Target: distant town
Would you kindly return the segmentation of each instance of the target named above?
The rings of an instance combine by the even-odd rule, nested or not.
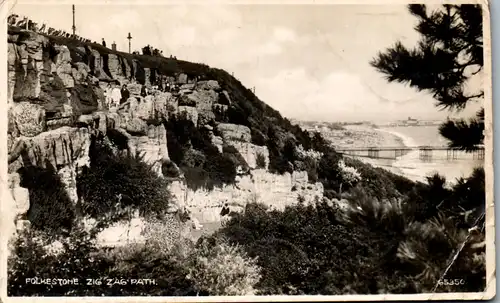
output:
[[[307,130],[312,131],[341,130],[345,126],[354,125],[367,126],[376,128],[377,127],[395,127],[418,126],[438,126],[443,122],[439,120],[421,120],[409,117],[405,120],[401,120],[385,122],[373,122],[367,121],[345,122],[332,122],[310,121],[302,121],[291,119],[291,122],[298,125]]]

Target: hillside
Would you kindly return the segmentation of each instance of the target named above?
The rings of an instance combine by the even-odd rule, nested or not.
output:
[[[295,155],[294,147],[300,145],[310,150],[315,142],[318,147],[327,146],[319,137],[313,140],[304,132],[256,97],[253,93],[225,71],[200,64],[160,57],[136,55],[113,51],[102,46],[60,37],[53,37],[10,27],[8,34],[9,110],[9,170],[13,192],[22,192],[25,177],[18,175],[21,167],[53,167],[57,172],[74,204],[83,199],[81,185],[90,182],[83,173],[85,167],[90,167],[97,153],[96,141],[102,140],[116,151],[141,156],[157,173],[170,179],[170,189],[179,208],[187,207],[203,221],[214,221],[224,201],[230,202],[241,208],[252,195],[259,194],[261,199],[270,203],[296,203],[298,195],[310,200],[322,199],[323,191],[321,184],[315,184],[317,177],[309,178],[306,165]],[[118,108],[107,108],[105,91],[109,85],[117,82],[128,87],[130,98]],[[29,214],[33,207],[25,194],[17,194],[18,215]],[[178,90],[162,91],[152,88],[162,82],[178,87]],[[152,90],[148,97],[140,95],[142,84]],[[124,189],[129,197],[137,196],[129,189]],[[107,199],[115,200],[113,191]],[[186,200],[186,195],[190,195],[190,205]]]
[[[443,187],[444,181],[438,176],[429,179],[429,184],[416,183],[356,160],[344,159],[317,133],[311,136],[259,99],[239,81],[223,70],[181,60],[116,52],[96,44],[45,35],[10,27],[8,31],[8,116],[9,188],[13,198],[12,220],[18,227],[9,262],[9,294],[18,295],[200,295],[393,293],[424,292],[433,288],[455,248],[467,238],[467,228],[477,225],[475,213],[484,202],[484,172],[479,171],[450,190]],[[87,278],[140,276],[157,280],[159,284],[126,288],[118,285],[107,287],[59,285],[26,285],[26,277],[51,276]],[[461,291],[484,288],[484,249],[475,245],[485,240],[479,233],[468,245],[450,274],[461,277],[468,274],[476,284],[459,285]],[[127,86],[130,96],[118,106],[109,105],[109,88],[117,84]],[[167,82],[170,90],[158,90]],[[434,247],[444,247],[439,255]],[[149,88],[149,93],[142,94],[143,87]],[[467,210],[464,217],[458,208]],[[442,233],[446,229],[452,237]],[[447,286],[444,291],[456,289]]]

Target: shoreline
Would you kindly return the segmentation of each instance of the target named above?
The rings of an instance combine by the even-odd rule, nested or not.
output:
[[[457,153],[458,158],[453,159],[449,159],[446,151],[434,151],[432,154],[432,162],[421,158],[419,150],[408,150],[403,152],[401,156],[393,159],[389,154],[387,158],[372,158],[351,156],[344,154],[345,157],[352,157],[370,165],[381,168],[392,173],[399,175],[416,182],[426,182],[426,177],[436,173],[446,178],[448,186],[456,182],[457,179],[469,177],[475,167],[484,167],[484,160],[474,160],[469,154]],[[331,130],[322,134],[332,145],[336,149],[351,148],[382,147],[412,147],[424,145],[425,141],[417,142],[412,136],[402,133],[390,128],[376,128],[364,125],[350,125],[341,130]],[[425,136],[427,132],[431,131],[428,136],[439,136],[439,133],[433,134],[434,130],[430,130],[427,128],[421,130],[425,133],[423,139],[425,140]]]

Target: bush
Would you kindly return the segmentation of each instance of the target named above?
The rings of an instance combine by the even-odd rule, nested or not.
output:
[[[254,285],[260,280],[260,268],[256,265],[256,260],[248,258],[244,252],[237,246],[230,245],[225,240],[214,244],[209,241],[202,238],[199,242],[194,253],[190,257],[188,261],[187,266],[189,272],[188,277],[194,284],[198,292],[205,292],[211,295],[255,295]]]
[[[256,156],[256,162],[257,168],[263,169],[266,168],[266,161],[265,156],[261,153],[257,153]]]
[[[166,161],[162,163],[162,173],[165,177],[170,178],[176,178],[180,177],[180,172],[176,165],[171,161]]]
[[[236,176],[236,169],[238,165],[246,165],[244,160],[234,147],[230,148],[226,146],[226,152],[220,153],[218,149],[212,142],[209,133],[204,129],[200,129],[195,127],[192,121],[172,118],[166,123],[168,148],[171,158],[174,162],[178,163],[180,168],[184,173],[188,187],[194,190],[201,188],[206,188],[211,189],[215,186],[221,186],[225,184],[232,184]]]
[[[35,229],[42,230],[55,234],[67,232],[71,230],[75,216],[75,210],[73,206],[73,202],[69,197],[61,180],[54,168],[47,162],[47,168],[43,168],[31,166],[27,167],[23,167],[18,170],[21,178],[20,185],[28,189],[29,191],[30,207],[27,213],[27,217],[31,224]]]
[[[104,279],[109,268],[110,264],[97,256],[97,250],[92,242],[92,235],[76,227],[69,238],[61,238],[62,247],[58,253],[49,253],[47,246],[51,243],[42,232],[27,231],[20,235],[14,244],[14,250],[8,259],[8,296],[14,296],[84,296],[93,295],[97,296],[106,293],[106,288],[96,289],[96,286],[87,285],[87,279]],[[79,286],[65,285],[55,285],[33,284],[26,283],[26,278],[35,278],[35,277],[73,280],[78,278]]]
[[[260,294],[344,294],[344,288],[350,285],[358,285],[357,291],[363,293],[376,293],[376,289],[372,290],[369,287],[384,275],[383,271],[376,273],[379,251],[384,251],[385,239],[380,239],[373,233],[363,226],[347,227],[338,224],[333,208],[320,203],[318,207],[299,205],[286,208],[283,212],[275,211],[268,211],[266,207],[256,204],[247,204],[244,214],[236,214],[218,234],[228,238],[231,243],[239,243],[251,257],[258,257],[258,263],[262,268],[262,278],[256,286]],[[352,275],[356,272],[359,276]]]
[[[131,207],[140,211],[141,216],[157,214],[164,212],[171,198],[168,188],[168,182],[164,178],[159,176],[152,170],[151,166],[147,164],[137,155],[115,155],[111,149],[104,142],[94,138],[91,144],[90,155],[91,160],[90,167],[77,177],[77,184],[79,196],[85,202],[81,204],[83,214],[95,218],[101,218],[109,214],[114,214],[118,211],[117,207]],[[117,205],[119,193],[124,197],[120,200],[121,205]]]

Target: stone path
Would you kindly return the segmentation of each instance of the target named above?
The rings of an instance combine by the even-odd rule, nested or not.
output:
[[[199,230],[192,229],[191,231],[191,235],[192,235],[194,241],[198,240],[202,235],[210,235],[212,234],[221,228],[221,222],[210,222],[208,223],[200,223],[203,227]]]

